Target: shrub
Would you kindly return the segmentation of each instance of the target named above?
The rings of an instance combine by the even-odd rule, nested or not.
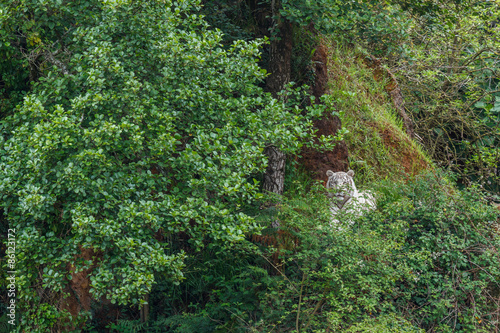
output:
[[[381,189],[385,194],[378,204],[387,212],[386,219],[387,223],[399,219],[407,221],[408,225],[404,245],[400,250],[401,258],[410,270],[412,277],[399,281],[394,296],[394,307],[404,316],[428,331],[450,332],[455,331],[491,331],[494,327],[498,328],[498,311],[495,301],[498,297],[498,286],[500,282],[499,257],[500,242],[497,231],[498,221],[498,211],[484,200],[485,194],[477,186],[458,191],[453,185],[452,177],[438,173],[424,175],[411,182],[387,185]],[[408,209],[392,208],[403,203]]]
[[[294,195],[283,201],[279,215],[282,229],[297,239],[295,248],[281,244],[279,274],[262,298],[261,305],[264,316],[257,330],[274,328],[279,331],[305,331],[312,330],[365,332],[417,331],[419,327],[429,332],[480,331],[488,332],[499,326],[497,303],[500,278],[499,262],[498,211],[485,201],[483,192],[476,187],[460,190],[456,188],[452,176],[439,172],[426,174],[405,182],[382,182],[376,185],[378,204],[377,210],[357,219],[345,214],[340,216],[340,225],[331,226],[327,200],[322,185],[316,186],[309,192],[300,189],[300,185],[295,187]],[[394,317],[394,326],[388,325]]]

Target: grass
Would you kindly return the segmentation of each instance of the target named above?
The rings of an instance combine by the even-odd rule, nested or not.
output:
[[[336,109],[342,121],[342,126],[350,132],[343,137],[349,149],[349,164],[356,174],[356,183],[362,184],[382,179],[396,180],[413,176],[425,170],[433,167],[432,161],[417,142],[411,140],[403,129],[403,124],[392,104],[391,99],[384,89],[387,82],[375,80],[373,70],[364,65],[363,61],[366,54],[360,49],[354,49],[333,41],[328,41],[329,49],[329,93],[333,98]]]

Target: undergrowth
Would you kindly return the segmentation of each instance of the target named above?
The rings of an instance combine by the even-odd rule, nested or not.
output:
[[[115,332],[386,332],[490,332],[499,328],[500,242],[498,235],[498,212],[486,202],[480,189],[456,190],[452,175],[435,170],[404,181],[385,180],[372,184],[377,200],[377,209],[353,220],[352,216],[339,216],[340,224],[332,225],[328,200],[323,185],[295,182],[272,213],[261,211],[255,218],[264,226],[268,226],[271,220],[277,219],[281,227],[264,229],[260,235],[248,235],[247,241],[224,249],[213,247],[199,254],[193,253],[187,263],[184,281],[177,287],[160,278],[151,297],[152,321],[147,324],[120,322],[112,326]]]

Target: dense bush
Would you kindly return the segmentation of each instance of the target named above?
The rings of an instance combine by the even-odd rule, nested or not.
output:
[[[484,200],[485,194],[476,188],[457,191],[449,175],[439,173],[424,175],[405,183],[383,183],[378,185],[378,209],[350,225],[352,217],[344,216],[344,225],[330,227],[328,212],[324,211],[325,203],[321,195],[321,187],[307,194],[303,193],[298,197],[306,197],[307,204],[293,199],[286,202],[281,213],[285,228],[299,240],[299,245],[282,258],[287,262],[282,276],[263,298],[262,304],[268,317],[265,321],[286,330],[327,329],[335,331],[367,328],[371,325],[381,325],[372,318],[394,314],[410,321],[416,326],[432,332],[481,331],[489,332],[499,325],[497,304],[500,279],[500,240],[497,233],[498,223],[498,211]],[[365,325],[356,324],[363,320]]]
[[[498,236],[498,211],[484,200],[485,194],[475,187],[459,191],[455,189],[448,179],[440,175],[429,174],[418,178],[414,182],[384,187],[385,196],[379,202],[380,206],[386,213],[385,221],[400,219],[408,222],[404,245],[401,249],[401,258],[410,270],[412,277],[398,282],[394,302],[395,309],[403,315],[428,331],[450,332],[455,331],[482,331],[489,332],[499,327],[497,302],[500,279],[500,240]]]
[[[155,322],[171,332],[183,332],[206,326],[208,331],[222,330],[233,332],[253,331],[302,332],[316,331],[333,332],[452,332],[489,332],[498,327],[496,302],[500,283],[499,256],[500,243],[496,232],[498,212],[483,199],[483,193],[476,188],[460,191],[455,189],[449,176],[440,173],[424,175],[405,183],[378,183],[378,209],[351,223],[353,216],[340,216],[340,225],[331,226],[327,199],[320,184],[307,191],[298,183],[291,187],[275,215],[262,211],[258,220],[263,222],[277,218],[281,225],[280,230],[268,229],[248,243],[237,248],[214,253],[208,258],[192,261],[189,275],[181,285],[165,291],[159,299],[169,300],[157,314],[168,317]]]
[[[500,159],[500,135],[498,129],[500,125],[500,71],[498,50],[500,46],[500,27],[497,23],[499,18],[500,8],[499,2],[483,1],[462,1],[458,3],[453,1],[425,2],[401,1],[411,5],[413,22],[409,30],[412,46],[406,53],[389,63],[398,77],[406,102],[406,107],[415,122],[415,131],[431,156],[438,165],[449,168],[462,176],[461,181],[467,185],[477,181],[490,190],[498,193],[500,189],[500,175],[497,170]]]

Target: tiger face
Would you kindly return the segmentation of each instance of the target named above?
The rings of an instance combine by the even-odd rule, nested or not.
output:
[[[329,190],[328,196],[331,198],[335,198],[336,200],[345,202],[356,195],[357,190],[355,186],[353,178],[354,174],[354,171],[350,170],[347,173],[343,172],[335,172],[335,173],[330,170],[326,172],[328,179],[326,186],[327,190]]]

